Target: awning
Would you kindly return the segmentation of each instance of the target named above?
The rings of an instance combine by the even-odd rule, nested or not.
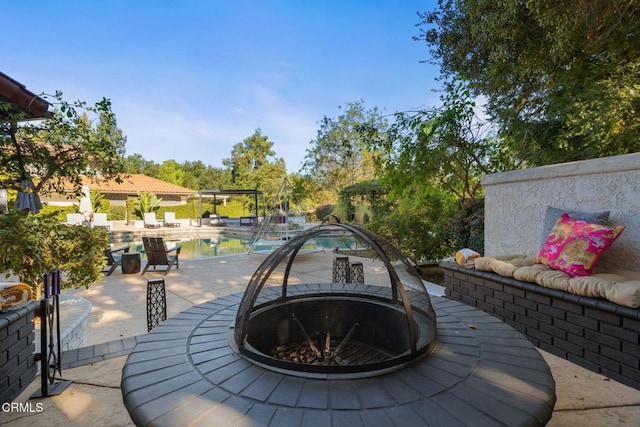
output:
[[[21,113],[24,114],[23,120],[28,120],[44,118],[49,115],[48,109],[50,104],[46,101],[27,89],[24,85],[18,82],[0,71],[0,103],[8,103],[12,105],[9,111],[0,110],[0,119],[6,119],[13,115]]]

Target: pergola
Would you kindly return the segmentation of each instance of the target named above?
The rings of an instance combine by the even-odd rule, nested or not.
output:
[[[199,216],[202,217],[202,195],[213,195],[214,202],[213,204],[214,214],[216,214],[216,208],[217,196],[222,195],[226,196],[229,195],[249,195],[253,194],[255,202],[255,209],[256,217],[259,217],[258,199],[258,195],[263,193],[256,189],[241,189],[237,190],[198,190],[199,204]]]

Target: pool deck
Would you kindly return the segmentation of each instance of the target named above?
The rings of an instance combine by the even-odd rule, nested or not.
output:
[[[168,316],[173,316],[196,305],[243,291],[253,272],[265,257],[258,255],[238,255],[203,260],[181,260],[180,270],[172,270],[166,277],[161,273],[150,272],[142,276],[138,274],[123,275],[119,269],[101,282],[88,289],[63,291],[89,299],[93,306],[88,325],[86,347],[64,353],[62,378],[73,382],[62,395],[41,399],[29,400],[29,396],[39,388],[39,377],[14,401],[21,402],[42,403],[42,410],[0,412],[0,426],[40,426],[63,425],[67,427],[92,425],[111,426],[134,426],[124,404],[120,384],[126,357],[141,337],[147,333],[146,318],[146,280],[153,278],[165,278]],[[557,357],[540,351],[550,368],[555,381],[557,400],[549,426],[596,426],[609,425],[640,426],[640,391],[610,380]],[[304,283],[317,281],[326,273],[323,265],[310,262],[304,273],[298,278]],[[442,287],[434,285],[429,287],[431,294],[442,295]]]

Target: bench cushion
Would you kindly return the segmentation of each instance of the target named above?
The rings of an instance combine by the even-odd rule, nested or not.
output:
[[[592,276],[573,277],[566,273],[552,269],[541,264],[535,264],[536,257],[519,254],[493,257],[481,257],[475,259],[475,269],[494,272],[502,276],[512,278],[520,281],[535,283],[543,287],[561,290],[572,294],[595,298],[603,298],[619,305],[634,308],[640,307],[640,272],[618,269],[596,271]]]

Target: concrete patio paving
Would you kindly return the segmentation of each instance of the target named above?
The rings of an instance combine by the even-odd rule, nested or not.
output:
[[[265,258],[260,255],[238,255],[203,260],[181,260],[179,270],[172,270],[166,277],[161,273],[151,271],[143,276],[137,274],[123,275],[119,269],[100,283],[88,289],[71,290],[64,293],[80,296],[90,301],[93,307],[89,318],[85,348],[73,354],[65,354],[63,360],[67,365],[76,367],[63,369],[62,378],[73,382],[61,395],[42,399],[29,399],[30,395],[40,387],[39,377],[14,401],[32,404],[32,411],[0,411],[0,426],[39,426],[62,425],[69,427],[93,425],[106,426],[124,426],[133,425],[124,405],[120,388],[121,373],[126,359],[127,348],[135,344],[135,336],[146,334],[146,291],[147,279],[164,277],[167,291],[167,311],[169,317],[195,305],[230,294],[242,292],[255,269]],[[557,400],[550,426],[567,426],[640,425],[640,391],[610,380],[550,354],[541,352],[551,369],[556,383]],[[316,281],[326,274],[323,265],[311,263],[298,278],[302,283]],[[434,294],[441,294],[442,288],[435,285],[429,287]],[[362,260],[375,270],[375,261]]]

